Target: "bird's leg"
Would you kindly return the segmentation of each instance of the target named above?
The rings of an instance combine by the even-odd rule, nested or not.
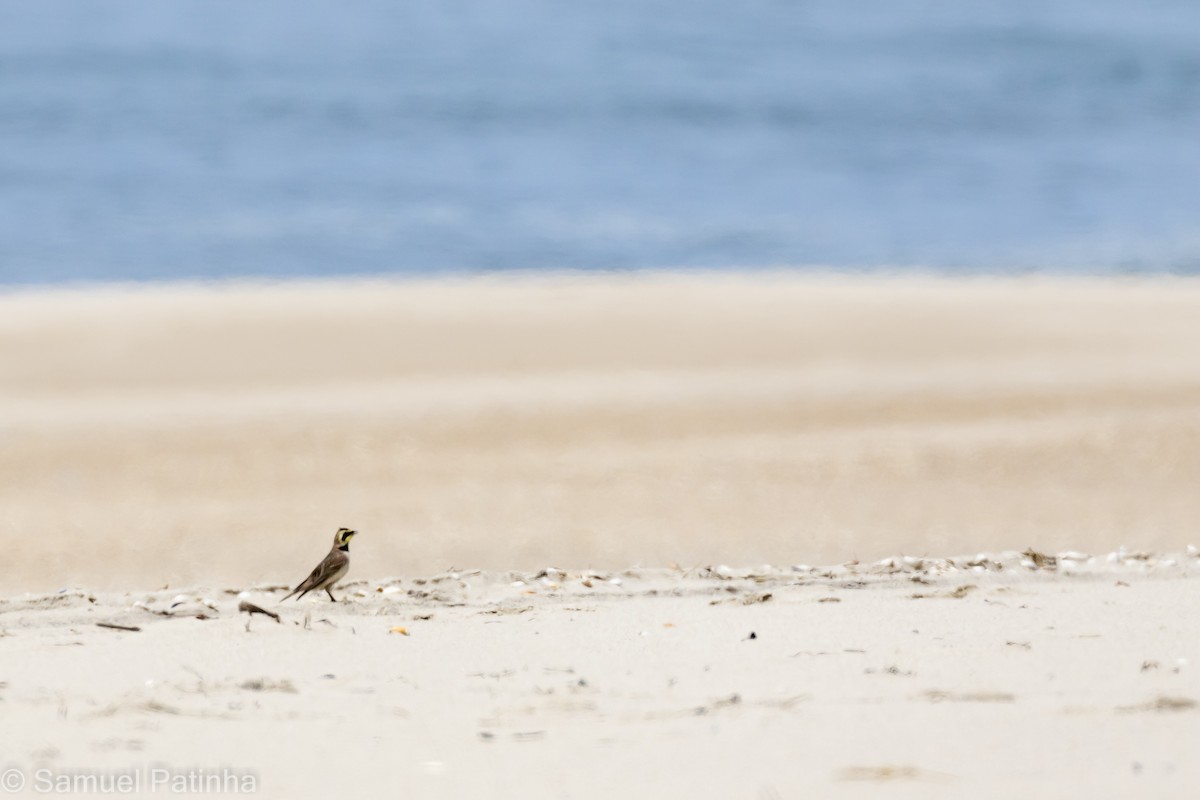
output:
[[[337,602],[336,598],[333,595],[329,587],[326,587],[325,590],[333,602]]]

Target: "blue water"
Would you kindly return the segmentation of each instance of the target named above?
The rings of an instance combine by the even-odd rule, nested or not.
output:
[[[993,271],[1200,272],[1200,4],[1192,0],[1135,3],[1100,0],[930,2],[811,0],[605,0],[424,0],[123,2],[55,0],[0,4],[0,283],[552,269],[827,267]]]

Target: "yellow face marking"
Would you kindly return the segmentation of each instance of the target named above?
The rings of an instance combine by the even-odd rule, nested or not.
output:
[[[356,535],[356,531],[346,528],[340,528],[337,533],[337,540],[340,544],[344,544],[349,541],[352,537]]]

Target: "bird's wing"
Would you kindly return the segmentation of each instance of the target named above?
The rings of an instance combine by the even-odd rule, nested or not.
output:
[[[280,603],[299,593],[298,599],[302,599],[305,594],[314,589],[319,588],[328,577],[333,574],[339,565],[343,554],[339,551],[333,550],[326,557],[310,574],[307,578],[303,581],[288,595],[283,598]]]

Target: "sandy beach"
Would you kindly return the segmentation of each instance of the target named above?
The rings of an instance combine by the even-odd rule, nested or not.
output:
[[[1200,280],[845,278],[713,274],[412,281],[13,292],[0,297],[0,522],[21,544],[9,552],[8,591],[50,591],[79,585],[94,589],[288,581],[341,525],[357,527],[364,575],[419,575],[450,568],[535,569],[548,565],[604,569],[661,565],[837,563],[854,559],[1021,549],[1178,551],[1200,530]]]
[[[3,780],[32,796],[63,781],[137,781],[140,796],[167,796],[177,779],[275,797],[325,797],[351,790],[406,797],[601,798],[614,796],[795,798],[808,797],[1192,797],[1200,776],[1195,747],[1200,726],[1200,627],[1193,612],[1200,559],[1194,551],[1176,554],[1006,554],[813,568],[507,572],[469,571],[351,583],[340,604],[314,598],[277,606],[282,586],[123,593],[67,592],[0,603],[0,645],[3,649]],[[281,620],[237,612],[243,600],[281,614]]]
[[[346,787],[403,796],[976,797],[1191,797],[1200,781],[1200,627],[1196,616],[1200,503],[1200,280],[1180,279],[828,277],[784,274],[636,275],[17,290],[0,295],[0,525],[9,544],[0,607],[0,769],[34,796],[52,779],[88,772],[139,780],[139,795],[170,794],[163,781],[193,768],[247,778],[262,797],[329,796]],[[359,529],[342,598],[276,602],[319,560],[339,525]],[[238,612],[243,600],[281,614],[280,620]]]

